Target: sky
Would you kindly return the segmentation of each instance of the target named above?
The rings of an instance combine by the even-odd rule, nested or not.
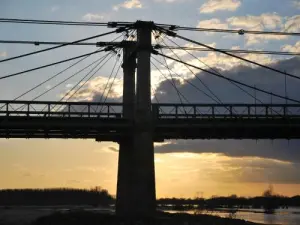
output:
[[[227,140],[196,140],[192,141],[178,140],[170,140],[163,143],[155,143],[155,160],[157,197],[188,197],[221,195],[225,196],[233,194],[244,196],[260,195],[272,183],[276,193],[290,196],[300,194],[300,164],[299,141],[274,140],[241,141]],[[195,27],[268,31],[300,32],[300,0],[130,0],[126,1],[118,0],[105,1],[95,0],[83,1],[77,0],[51,1],[23,0],[0,0],[0,18],[9,18],[97,22],[146,20],[161,23]],[[0,139],[0,188],[37,188],[60,187],[90,188],[99,185],[115,195],[118,157],[118,144],[91,140],[14,140]],[[176,49],[175,53],[185,61],[198,66],[205,67],[199,60],[219,71],[224,75],[281,95],[285,95],[284,78],[280,75],[224,55],[212,52],[192,52],[196,58]],[[246,35],[242,36],[235,34],[180,31],[178,33],[194,40],[219,48],[300,52],[300,42],[299,37],[262,35]],[[167,64],[175,74],[177,88],[192,102],[212,103],[211,99],[194,89],[186,80],[205,91],[194,74],[200,77],[223,102],[241,102],[254,103],[253,99],[230,84],[192,68],[167,60]],[[112,28],[44,25],[8,24],[1,23],[0,28],[0,40],[63,41],[73,41],[110,31]],[[70,46],[48,52],[0,64],[0,72],[2,76],[94,51],[96,46]],[[3,100],[13,99],[32,87],[69,66],[75,62],[71,62],[0,81],[0,93]],[[113,66],[119,58],[114,54],[105,66],[73,96],[72,101],[99,101]],[[152,83],[153,93],[160,102],[179,102],[178,96],[171,84],[159,72],[169,76],[167,68],[152,59],[159,69],[152,68]],[[242,54],[243,57],[298,75],[300,71],[300,59],[295,57]],[[53,80],[20,98],[29,101],[53,87],[59,82],[103,56],[102,53],[90,57]],[[0,44],[0,60],[47,47],[41,46],[10,44]],[[36,100],[58,100],[74,86],[86,74],[86,70]],[[122,74],[120,70],[108,96],[111,101],[120,100],[122,91]],[[299,99],[299,81],[287,77],[287,93],[290,98]],[[193,47],[196,46],[177,38],[171,39],[160,37],[157,41],[170,45],[174,41],[182,46]],[[248,90],[265,103],[275,102],[282,103],[280,99]],[[106,37],[97,38],[91,42],[111,40],[119,36],[111,35]],[[171,51],[164,50],[165,54],[175,57]],[[164,62],[162,58],[154,56],[158,60]]]

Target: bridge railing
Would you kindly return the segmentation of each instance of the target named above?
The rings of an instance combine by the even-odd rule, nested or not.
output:
[[[154,118],[159,119],[174,119],[197,118],[256,118],[300,118],[300,104],[175,104],[169,103],[171,104],[152,104],[152,109]],[[77,117],[94,118],[98,117],[103,118],[123,118],[123,103],[104,103],[82,102],[74,102],[28,101],[0,101],[0,117],[52,117]]]
[[[161,119],[174,119],[197,118],[237,118],[300,118],[300,104],[183,104],[153,104],[154,117]]]
[[[95,117],[112,118],[122,118],[122,103],[103,103],[81,102],[60,102],[40,101],[36,102],[28,101],[0,101],[0,116],[13,117],[13,116],[34,117],[86,117],[91,118]]]

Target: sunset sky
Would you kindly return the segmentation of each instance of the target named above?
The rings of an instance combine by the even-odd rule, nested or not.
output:
[[[260,195],[271,183],[277,193],[290,196],[300,194],[300,142],[281,140],[272,141],[266,140],[251,141],[217,140],[196,140],[192,141],[173,140],[155,144],[155,158],[157,197],[191,197],[235,194],[245,196]],[[54,0],[48,1],[26,0],[0,0],[0,18],[83,21],[96,22],[150,20],[159,23],[165,23],[185,26],[230,29],[300,32],[300,0],[136,0],[113,0],[109,1],[93,0],[86,1],[74,0]],[[116,185],[118,154],[118,144],[91,140],[12,140],[0,139],[0,188],[37,188],[60,187],[90,188],[97,185],[107,189],[113,195],[116,191]],[[247,35],[241,36],[234,34],[197,32],[189,31],[179,33],[190,38],[217,48],[263,50],[300,52],[300,37],[261,35]],[[284,76],[250,65],[220,54],[205,52],[192,52],[200,59],[210,66],[216,68],[227,76],[284,96]],[[73,41],[112,30],[104,27],[81,27],[45,25],[8,24],[0,23],[0,40],[63,41]],[[0,64],[1,76],[94,51],[96,47],[69,46],[56,50]],[[13,78],[0,81],[1,100],[12,99],[73,63],[73,62],[29,73]],[[193,69],[224,102],[254,103],[254,100],[230,84]],[[116,59],[115,55],[104,68],[74,96],[74,100],[98,101]],[[284,56],[256,55],[244,54],[243,57],[284,70],[296,75],[300,75],[300,59]],[[152,73],[152,84],[159,102],[178,102],[177,93],[154,67]],[[52,87],[61,80],[84,67],[103,55],[94,55],[61,76],[23,97],[22,99],[29,100]],[[0,60],[47,47],[43,46],[0,44]],[[181,78],[177,81],[178,88],[191,102],[204,103],[212,101],[196,90]],[[82,78],[82,73],[37,100],[57,100]],[[186,66],[166,61],[172,69],[201,89],[204,88]],[[300,82],[288,78],[288,96],[300,100]],[[121,98],[122,84],[121,70],[109,96],[110,101]],[[204,67],[199,61],[182,52],[176,51],[188,63]],[[264,103],[283,101],[263,94],[255,93]],[[94,42],[111,40],[118,36],[113,35],[93,40]],[[182,46],[193,46],[178,39],[173,40]],[[168,76],[168,71],[163,66],[159,66],[160,70]],[[165,50],[165,54],[173,54]],[[166,38],[166,43],[171,44]]]

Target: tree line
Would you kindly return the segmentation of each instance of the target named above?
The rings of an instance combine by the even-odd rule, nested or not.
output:
[[[107,206],[113,203],[114,199],[108,192],[108,191],[99,187],[88,189],[81,189],[63,188],[41,189],[12,189],[0,190],[0,205],[4,206],[23,205],[90,205],[99,206],[97,205]]]
[[[27,205],[77,205],[108,206],[115,203],[115,198],[109,194],[107,190],[100,187],[96,187],[89,189],[60,188],[44,189],[12,189],[0,190],[0,206]],[[200,198],[162,198],[157,200],[157,204],[160,208],[169,207],[173,207],[173,209],[192,209],[196,208],[203,209],[230,208],[261,208],[268,212],[272,213],[276,209],[286,207],[300,207],[300,196],[288,197],[274,194],[272,188],[268,188],[261,196],[255,197],[239,197],[236,195],[225,197],[214,196],[208,199]]]
[[[226,197],[222,197],[214,196],[208,199],[200,198],[189,199],[179,198],[164,198],[158,200],[158,204],[163,207],[165,207],[169,205],[174,206],[179,209],[188,208],[195,208],[195,206],[199,208],[205,209],[228,208],[247,208],[264,209],[266,213],[273,213],[276,209],[281,208],[296,207],[300,207],[300,197],[299,195],[292,197],[288,197],[276,194],[275,194],[272,185],[266,190],[265,190],[261,196],[255,197],[248,197],[250,198],[243,197],[238,197],[237,195],[233,195]]]
[[[228,197],[213,197],[208,199],[200,198],[162,198],[157,200],[157,203],[161,205],[193,205],[219,207],[229,207],[238,206],[242,208],[245,207],[262,208],[266,201],[270,201],[272,199],[278,206],[283,207],[287,206],[292,207],[300,207],[300,196],[288,197],[281,196],[263,197],[264,196],[245,198],[247,197],[235,197],[230,196]]]

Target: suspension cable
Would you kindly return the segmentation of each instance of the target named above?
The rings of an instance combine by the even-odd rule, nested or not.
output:
[[[101,52],[110,50],[111,49],[107,48],[103,50],[99,50],[89,53],[85,54],[70,58],[56,62],[49,64],[43,66],[37,67],[23,71],[7,75],[0,77],[0,80],[12,77],[21,75],[22,74],[38,70],[42,69],[56,65],[60,64],[77,59],[92,55]]]
[[[56,49],[70,45],[93,39],[104,36],[115,33],[119,33],[127,29],[118,29],[116,30],[104,33],[97,35],[82,39],[74,41],[69,43],[65,43],[60,45],[48,48],[36,51],[24,54],[1,60],[0,59],[0,63],[5,62],[16,59],[22,58],[28,56],[33,55],[44,52]]]
[[[284,72],[275,68],[270,67],[247,59],[237,55],[232,54],[210,46],[193,40],[177,34],[171,31],[167,30],[163,28],[158,28],[167,34],[168,36],[177,37],[183,40],[193,43],[214,51],[217,52],[233,57],[238,59],[264,68],[278,73],[281,74],[300,80],[300,77],[297,76],[286,72]]]

